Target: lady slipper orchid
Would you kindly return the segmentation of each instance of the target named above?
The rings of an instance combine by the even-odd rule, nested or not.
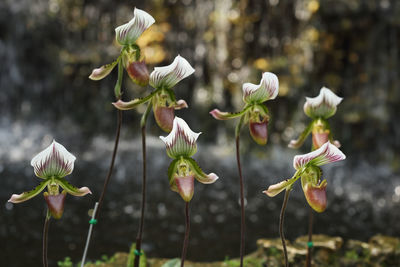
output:
[[[312,132],[312,139],[313,149],[317,149],[328,141],[329,141],[338,147],[340,147],[340,143],[336,140],[333,139],[329,124],[327,120],[336,113],[337,105],[344,99],[335,95],[330,89],[324,87],[320,90],[320,94],[316,97],[312,98],[306,97],[306,101],[304,105],[304,110],[305,114],[311,118],[312,120],[308,126],[303,132],[297,140],[290,140],[289,147],[293,148],[297,148],[301,147],[308,135]]]
[[[170,132],[173,126],[174,110],[183,108],[187,108],[187,103],[183,100],[176,101],[174,92],[172,89],[177,83],[194,73],[195,71],[185,58],[178,55],[170,65],[162,67],[155,67],[154,71],[150,75],[149,84],[156,89],[152,93],[145,97],[132,100],[133,101],[126,102],[119,100],[113,104],[117,109],[124,110],[128,110],[136,108],[139,105],[151,101],[156,122],[161,129],[166,132]]]
[[[132,81],[141,86],[147,86],[149,79],[149,75],[145,61],[141,58],[140,51],[140,47],[135,43],[141,34],[155,22],[154,18],[146,12],[135,7],[134,12],[134,17],[127,23],[116,28],[115,30],[116,36],[116,41],[123,47],[119,56],[113,63],[104,65],[99,68],[94,69],[89,77],[91,80],[101,80],[111,73],[114,67],[118,64],[126,69],[127,72]],[[119,68],[119,81],[122,77],[122,73]],[[118,100],[120,96],[120,93],[117,89],[116,93]]]
[[[287,179],[279,183],[269,186],[267,190],[262,192],[271,197],[275,196],[286,189],[290,189],[294,183],[301,177],[302,187],[308,204],[317,212],[323,212],[326,207],[326,192],[327,180],[321,180],[322,172],[319,166],[343,160],[347,157],[337,147],[328,141],[318,149],[303,155],[298,155],[294,157],[293,165],[296,170],[296,172],[291,179]]]
[[[118,27],[115,29],[117,42],[122,46],[134,44],[143,32],[153,24],[154,24],[155,20],[151,15],[144,11],[136,8],[134,10],[134,17],[127,23]]]
[[[192,157],[197,152],[197,146],[196,142],[198,137],[201,133],[196,133],[192,131],[184,120],[176,116],[173,121],[173,128],[169,135],[165,137],[160,136],[160,139],[165,143],[167,154],[173,160],[168,169],[168,177],[171,190],[178,192],[185,202],[189,202],[192,198],[194,193],[194,179],[204,184],[209,184],[213,183],[219,178],[215,173],[205,174]]]
[[[65,149],[65,147],[55,141],[53,141],[51,145],[37,155],[32,159],[31,164],[33,166],[35,175],[43,180],[37,187],[30,191],[19,194],[13,194],[8,201],[14,203],[21,203],[34,197],[44,190],[47,186],[47,192],[43,193],[48,206],[49,210],[53,217],[57,219],[61,218],[63,211],[66,193],[76,196],[83,196],[91,192],[88,187],[77,188],[68,183],[64,178],[66,176],[72,173],[74,166],[75,157]],[[64,189],[60,194],[59,187]]]
[[[279,91],[279,82],[277,76],[270,72],[264,72],[260,84],[244,83],[242,88],[243,90],[243,99],[246,105],[244,107],[240,112],[234,113],[222,112],[217,109],[212,110],[210,113],[215,119],[224,120],[240,117],[243,124],[249,123],[249,130],[252,137],[255,142],[260,145],[266,145],[268,137],[268,132],[267,128],[270,117],[267,107],[263,103],[266,101],[275,99]]]

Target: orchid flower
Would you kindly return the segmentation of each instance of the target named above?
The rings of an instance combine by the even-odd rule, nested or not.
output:
[[[320,89],[320,94],[316,97],[312,98],[306,97],[306,101],[304,105],[304,113],[312,119],[310,123],[297,140],[290,140],[289,147],[293,148],[297,148],[301,147],[308,135],[312,132],[312,139],[313,149],[316,149],[320,147],[329,140],[332,143],[338,147],[340,147],[340,143],[336,140],[334,142],[332,135],[327,119],[334,115],[336,113],[337,105],[344,99],[334,94],[330,89],[324,87]]]
[[[114,62],[102,66],[93,70],[89,78],[93,80],[101,80],[111,73],[111,72],[118,63],[119,67],[119,82],[122,78],[122,67],[124,67],[132,81],[141,86],[146,86],[149,81],[149,74],[145,62],[140,55],[140,47],[135,43],[141,34],[155,22],[154,18],[146,12],[135,7],[133,18],[127,23],[116,28],[115,30],[117,43],[122,46],[121,52],[118,58]],[[121,95],[120,88],[121,84],[117,83],[115,90],[116,97],[119,99]]]
[[[198,137],[201,133],[196,133],[192,131],[184,120],[176,116],[173,121],[173,127],[168,136],[164,137],[160,136],[160,139],[165,143],[168,156],[173,159],[168,169],[168,177],[171,190],[179,193],[184,201],[188,202],[192,199],[194,192],[194,179],[204,184],[209,184],[213,183],[219,178],[215,173],[205,174],[198,165],[195,160],[191,158],[197,152],[197,146],[196,142]]]
[[[18,194],[13,194],[8,201],[14,203],[20,203],[28,200],[34,197],[44,190],[47,186],[47,192],[44,193],[44,197],[47,203],[50,212],[53,217],[57,219],[61,218],[64,207],[64,201],[67,193],[76,196],[83,196],[91,192],[88,187],[76,188],[67,182],[64,177],[72,173],[74,166],[75,156],[68,152],[65,147],[55,141],[53,141],[51,145],[34,157],[31,162],[35,175],[43,180],[39,185],[32,190]],[[60,194],[59,187],[64,189]]]
[[[234,113],[222,112],[218,109],[213,109],[210,113],[215,119],[224,120],[241,117],[240,125],[243,124],[249,123],[250,134],[255,142],[260,145],[264,145],[267,143],[268,133],[267,126],[270,119],[268,109],[263,103],[266,101],[275,99],[278,94],[279,88],[279,82],[277,76],[270,72],[264,72],[260,84],[244,83],[242,88],[243,90],[243,99],[245,103],[244,107],[240,112]]]
[[[317,212],[323,212],[326,208],[326,192],[327,180],[321,180],[322,172],[319,166],[343,160],[347,157],[339,149],[328,141],[318,149],[306,154],[294,156],[293,165],[296,171],[293,177],[276,184],[269,186],[267,190],[262,192],[266,194],[272,198],[284,190],[287,190],[291,188],[294,182],[301,178],[302,187],[308,204]]]
[[[161,67],[155,67],[154,71],[150,75],[150,79],[149,83],[155,90],[147,96],[143,98],[138,98],[128,102],[120,100],[112,104],[118,109],[123,110],[128,110],[136,108],[139,105],[151,101],[155,119],[158,125],[163,131],[170,132],[173,126],[174,114],[174,110],[177,109],[187,108],[187,103],[183,100],[176,101],[174,92],[172,89],[177,83],[194,73],[195,70],[193,68],[186,59],[178,55],[170,65]]]

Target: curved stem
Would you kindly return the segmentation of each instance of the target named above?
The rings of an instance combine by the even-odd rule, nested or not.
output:
[[[312,249],[312,241],[313,223],[313,211],[311,207],[309,207],[309,219],[308,236],[307,252],[306,259],[306,265],[307,267],[311,267]]]
[[[134,261],[134,267],[139,267],[140,261],[141,250],[142,236],[144,224],[144,218],[146,198],[146,123],[148,115],[151,109],[151,101],[148,105],[146,110],[142,117],[140,122],[141,126],[142,144],[142,180],[142,189],[141,212],[141,216],[139,224],[139,228],[138,233],[136,239],[136,249],[138,253],[136,255]]]
[[[122,111],[118,109],[117,127],[116,131],[114,147],[111,161],[109,169],[105,180],[101,194],[98,201],[98,207],[97,212],[95,218],[97,220],[102,206],[105,194],[107,190],[108,184],[110,180],[113,171],[116,155],[118,148],[120,133],[122,122]]]
[[[181,267],[184,267],[184,262],[186,257],[188,244],[189,242],[190,224],[190,219],[189,206],[189,202],[185,202],[185,234],[183,246],[181,260]]]
[[[288,259],[286,244],[286,243],[283,230],[284,220],[284,216],[291,189],[291,187],[287,188],[289,189],[286,189],[284,198],[284,202],[283,202],[280,214],[280,219],[279,230],[280,236],[282,243],[285,261],[285,266],[287,267],[289,266]]]
[[[51,216],[49,210],[47,210],[47,212],[44,224],[43,235],[43,267],[48,267],[47,253],[48,243],[48,232],[50,220]]]

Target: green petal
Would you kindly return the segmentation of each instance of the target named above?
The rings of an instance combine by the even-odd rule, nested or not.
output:
[[[75,196],[83,196],[89,193],[90,195],[91,193],[91,192],[88,187],[83,187],[79,188],[75,187],[67,182],[65,179],[61,178],[56,178],[56,182],[68,193]]]
[[[263,193],[264,193],[270,197],[274,197],[275,196],[284,190],[287,189],[291,188],[292,184],[298,180],[301,176],[299,171],[297,171],[292,178],[288,179],[273,185],[270,185],[267,190],[263,191]]]
[[[118,62],[119,60],[119,58],[113,62],[109,64],[104,65],[98,68],[94,69],[89,77],[92,80],[100,80],[104,78],[109,75]]]
[[[44,190],[47,185],[51,180],[52,179],[48,179],[43,181],[31,191],[24,192],[18,195],[19,194],[13,194],[9,200],[7,201],[9,202],[16,203],[20,203],[30,199],[34,197]]]
[[[214,173],[207,174],[203,172],[201,168],[200,168],[195,160],[191,158],[185,158],[185,159],[189,164],[192,172],[193,171],[194,172],[196,180],[204,184],[210,184],[215,182],[219,177]]]
[[[224,112],[220,111],[219,109],[215,109],[209,112],[215,119],[220,120],[226,120],[240,117],[241,116],[247,111],[248,107],[245,107],[244,109],[239,112],[234,113]]]
[[[139,98],[132,100],[128,102],[125,102],[121,100],[119,100],[116,102],[112,103],[117,109],[122,110],[130,110],[135,108],[139,105],[144,103],[150,100],[158,91],[157,89],[147,96],[143,98]]]
[[[308,136],[311,132],[313,125],[313,121],[312,121],[303,132],[302,132],[297,140],[291,140],[288,146],[288,147],[296,149],[301,147],[305,141]]]

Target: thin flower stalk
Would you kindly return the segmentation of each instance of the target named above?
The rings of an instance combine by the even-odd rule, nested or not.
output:
[[[133,82],[141,86],[145,86],[148,84],[149,78],[148,70],[144,59],[141,54],[141,49],[136,43],[137,40],[145,30],[151,26],[155,21],[153,17],[145,11],[135,8],[133,18],[127,23],[116,28],[115,31],[117,44],[121,45],[121,50],[117,59],[113,62],[102,66],[93,70],[89,78],[93,80],[100,80],[108,76],[115,67],[118,66],[118,77],[114,89],[114,93],[116,101],[120,100],[122,95],[122,89],[121,91],[124,69],[127,71],[128,75]],[[118,109],[117,116],[117,125],[114,144],[110,166],[108,170],[101,194],[98,201],[98,211],[95,215],[95,219],[97,222],[109,182],[113,172],[115,160],[118,148],[119,141],[122,122],[122,111]],[[91,243],[89,234],[87,238],[87,244]],[[89,227],[93,228],[93,224]]]
[[[197,139],[201,133],[194,133],[183,119],[175,117],[173,121],[173,128],[169,135],[165,137],[160,136],[160,139],[165,143],[167,155],[172,159],[168,169],[168,177],[171,190],[178,193],[185,202],[185,235],[183,245],[181,260],[181,267],[184,266],[189,241],[190,229],[190,222],[189,203],[193,197],[194,193],[194,181],[195,179],[201,183],[206,184],[214,183],[219,178],[215,173],[205,174],[192,157],[197,151]]]
[[[186,101],[182,100],[176,100],[174,91],[171,89],[180,81],[194,73],[194,70],[187,60],[178,55],[170,65],[161,67],[155,67],[154,71],[150,74],[149,83],[155,90],[147,96],[143,98],[139,98],[126,102],[119,100],[113,104],[118,110],[129,110],[134,109],[139,105],[147,103],[147,108],[141,119],[142,151],[143,172],[142,181],[141,219],[140,217],[139,228],[136,240],[136,256],[134,262],[135,267],[139,266],[141,251],[142,236],[144,225],[144,220],[146,196],[146,125],[148,116],[151,110],[153,110],[154,117],[157,124],[163,131],[170,132],[172,128],[174,116],[174,110],[182,109],[187,107]]]
[[[313,98],[307,97],[303,108],[306,115],[310,117],[312,120],[306,128],[301,134],[297,140],[293,140],[289,143],[289,147],[294,148],[300,148],[309,134],[312,133],[312,151],[321,147],[324,143],[328,141],[340,148],[340,142],[334,139],[327,119],[331,117],[336,113],[337,107],[343,99],[335,95],[329,88],[322,87],[318,96]],[[310,206],[309,211],[308,241],[306,263],[307,267],[311,267],[312,240],[313,222],[313,210]]]
[[[243,125],[248,124],[251,137],[258,145],[266,145],[268,138],[268,123],[270,119],[268,108],[264,104],[265,101],[272,100],[277,97],[279,90],[279,82],[277,77],[274,73],[266,72],[262,74],[262,78],[259,84],[245,83],[242,88],[243,92],[243,100],[246,104],[241,111],[235,113],[223,112],[218,109],[214,109],[210,113],[216,120],[226,120],[236,118],[240,118],[235,130],[236,150],[236,157],[239,176],[240,194],[241,226],[240,249],[240,266],[242,267],[245,250],[245,207],[244,184],[240,159],[240,131]]]
[[[270,197],[274,197],[285,189],[287,196],[285,196],[284,202],[287,202],[289,192],[288,191],[298,179],[301,179],[302,187],[307,201],[312,209],[318,212],[323,212],[326,208],[327,203],[326,198],[326,193],[327,181],[322,179],[322,171],[319,166],[343,160],[347,157],[336,146],[327,141],[326,143],[316,150],[304,155],[298,155],[294,157],[293,164],[296,171],[292,178],[283,180],[283,181],[270,186],[263,192]],[[281,217],[280,227],[282,242],[283,247],[284,245],[283,230],[283,217]],[[283,216],[286,205],[282,205],[281,216]],[[287,266],[287,253],[284,249],[284,254]]]
[[[40,194],[43,190],[48,189],[43,194],[47,207],[46,217],[44,222],[43,235],[43,251],[42,255],[44,267],[48,266],[47,256],[48,232],[50,218],[59,219],[62,217],[64,209],[64,202],[67,193],[76,196],[83,196],[91,193],[88,187],[77,188],[70,184],[65,178],[68,175],[72,173],[74,167],[74,163],[76,159],[65,147],[53,140],[53,142],[45,149],[34,157],[31,161],[31,165],[34,169],[35,175],[43,181],[40,184],[32,190],[18,194],[13,194],[7,202],[16,203],[20,203],[28,200]],[[62,190],[60,193],[60,186]]]

